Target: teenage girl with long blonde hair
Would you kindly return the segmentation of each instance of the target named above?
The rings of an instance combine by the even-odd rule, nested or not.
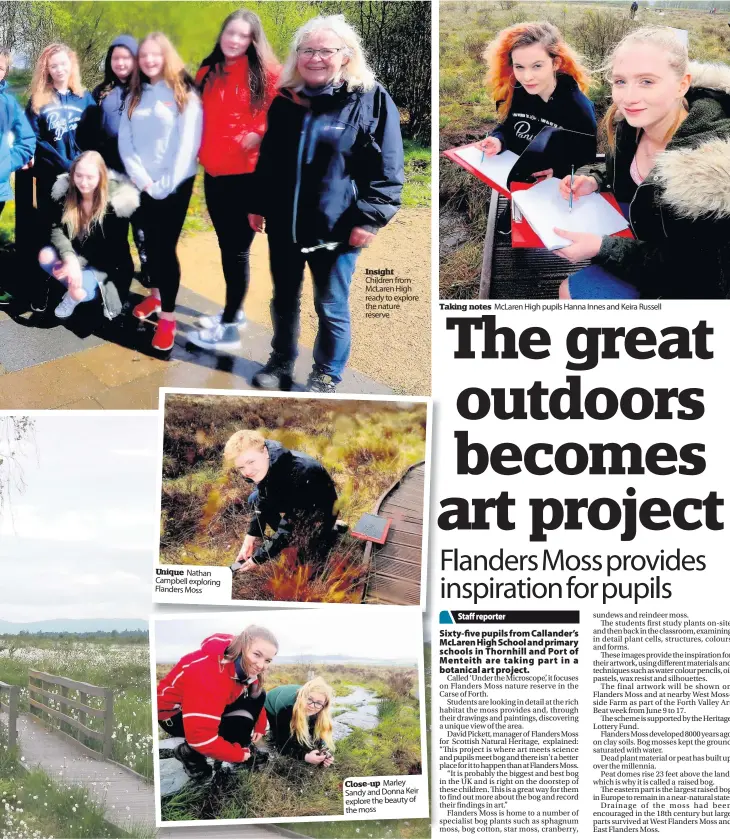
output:
[[[574,200],[596,191],[611,191],[624,210],[635,238],[603,237],[590,233],[558,230],[571,244],[555,252],[572,262],[591,259],[594,264],[574,274],[561,285],[560,297],[577,299],[694,298],[727,298],[730,294],[730,67],[689,61],[687,49],[671,28],[645,27],[630,33],[617,44],[607,64],[613,102],[604,120],[609,151],[605,167],[573,179]],[[567,177],[560,186],[563,196],[568,199],[571,185]]]
[[[91,302],[100,293],[105,316],[111,320],[119,314],[131,281],[131,268],[125,258],[129,219],[139,205],[139,193],[129,181],[119,174],[108,170],[101,155],[95,151],[86,151],[76,158],[68,175],[59,176],[51,192],[55,214],[50,237],[51,245],[40,250],[39,261],[42,268],[66,287],[66,293],[55,311],[56,317],[65,319],[71,316],[79,303]]]
[[[303,685],[283,685],[272,689],[267,694],[264,706],[269,724],[270,734],[280,754],[286,754],[314,765],[329,766],[335,761],[331,753],[334,749],[333,728],[331,712],[334,700],[334,693],[330,685],[321,677],[316,677]]]
[[[122,116],[119,133],[119,150],[126,172],[142,193],[141,226],[144,233],[149,280],[152,286],[150,296],[135,307],[133,315],[143,321],[158,313],[159,319],[151,346],[160,351],[172,350],[175,334],[175,303],[180,284],[180,267],[176,250],[192,193],[202,132],[202,111],[199,97],[178,53],[164,33],[155,32],[145,37],[139,45],[138,62],[130,82],[126,113]]]
[[[40,222],[37,227],[39,246],[47,241],[53,216],[53,205],[51,191],[58,176],[68,173],[73,162],[81,152],[76,137],[76,131],[87,110],[94,106],[93,96],[82,85],[78,59],[74,51],[63,43],[52,43],[42,51],[36,63],[31,83],[31,95],[25,112],[37,139],[33,168],[36,184],[36,202]],[[45,280],[31,287],[31,306],[34,311],[44,312],[47,304],[48,284]]]

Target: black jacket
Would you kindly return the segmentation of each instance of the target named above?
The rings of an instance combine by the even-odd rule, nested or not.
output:
[[[257,507],[248,530],[249,535],[264,539],[267,522],[275,531],[273,538],[260,546],[253,555],[255,563],[262,563],[277,555],[296,538],[302,537],[308,542],[326,536],[332,529],[336,519],[334,508],[337,498],[335,486],[327,470],[315,459],[301,452],[291,451],[275,441],[266,440],[265,444],[269,453],[270,464],[267,474],[257,487],[259,493]]]
[[[88,266],[95,269],[99,278],[104,314],[110,321],[122,311],[122,299],[126,294],[132,279],[127,240],[129,219],[139,204],[139,192],[127,178],[114,172],[109,172],[109,199],[102,224],[93,226],[88,236],[70,238],[61,220],[70,176],[66,174],[58,177],[52,191],[54,218],[51,234],[51,242],[61,257],[73,253],[78,257],[83,267]]]
[[[557,73],[557,86],[546,103],[539,95],[527,93],[521,85],[515,87],[509,113],[505,121],[497,126],[489,135],[498,138],[502,145],[502,150],[508,150],[521,155],[542,130],[551,127],[565,129],[592,137],[592,153],[595,154],[595,139],[597,127],[593,103],[581,90],[573,77],[563,73]],[[593,161],[595,157],[585,157],[580,161],[575,161],[576,165]],[[553,161],[545,160],[545,168],[550,168]],[[557,177],[565,173],[561,171],[555,173]]]
[[[719,65],[703,65],[691,63],[692,85],[687,95],[689,113],[646,179],[636,190],[631,202],[629,220],[636,240],[604,237],[600,251],[592,261],[635,285],[646,298],[727,298],[730,294],[730,68]],[[621,180],[629,168],[637,147],[637,132],[622,121],[617,125],[615,154],[608,157],[605,169],[592,172],[601,190],[620,191]]]
[[[268,113],[268,127],[263,139],[254,176],[256,187],[252,192],[252,212],[265,216],[269,233],[306,246],[327,242],[347,242],[352,228],[358,226],[374,231],[384,226],[399,209],[404,181],[404,164],[399,112],[381,84],[369,91],[356,90],[349,93],[344,84],[332,92],[314,96],[309,101],[285,89],[274,100]]]

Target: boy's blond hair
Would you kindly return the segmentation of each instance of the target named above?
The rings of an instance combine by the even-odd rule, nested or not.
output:
[[[233,434],[228,440],[225,445],[223,455],[224,464],[231,465],[240,454],[252,448],[261,451],[265,448],[265,439],[261,433],[255,430],[247,429],[243,429]]]

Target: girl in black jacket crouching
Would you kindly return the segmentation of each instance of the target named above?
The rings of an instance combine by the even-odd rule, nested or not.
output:
[[[80,155],[74,162],[68,175],[60,175],[50,194],[54,202],[54,221],[51,234],[51,246],[44,247],[39,254],[40,265],[48,273],[66,286],[67,291],[55,311],[56,317],[63,319],[70,317],[78,304],[92,301],[100,294],[105,316],[110,320],[120,313],[132,279],[128,261],[127,238],[129,219],[139,204],[139,193],[127,179],[115,173],[110,174],[100,154],[89,150]]]

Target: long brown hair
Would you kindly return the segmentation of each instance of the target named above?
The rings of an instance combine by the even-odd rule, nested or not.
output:
[[[220,45],[222,35],[232,21],[243,21],[251,26],[252,40],[246,52],[248,61],[249,83],[251,103],[254,108],[260,108],[266,99],[267,84],[271,84],[271,75],[278,72],[279,64],[266,36],[260,19],[257,14],[246,9],[239,9],[228,15],[223,23],[212,51],[201,63],[201,68],[210,67],[209,71],[203,78],[200,85],[201,93],[209,81],[213,81],[225,73],[226,60]]]
[[[663,50],[666,54],[669,66],[679,79],[688,74],[689,60],[686,46],[679,40],[673,30],[667,27],[649,27],[638,28],[626,35],[614,48],[602,69],[606,75],[608,82],[612,84],[612,68],[618,52],[623,46],[635,44],[651,44]],[[617,125],[624,120],[613,102],[607,110],[601,124],[602,129],[605,133],[609,149],[615,150]],[[683,121],[685,113],[688,108],[686,100],[683,100],[672,124],[665,135],[664,142],[668,144]]]
[[[42,51],[36,63],[31,82],[31,108],[37,115],[42,107],[52,102],[55,94],[55,89],[47,67],[52,56],[60,52],[64,52],[69,56],[71,67],[68,85],[70,91],[79,97],[85,92],[81,80],[78,58],[75,52],[64,43],[52,43]]]
[[[63,213],[61,221],[66,228],[70,239],[87,236],[96,225],[102,225],[109,198],[108,171],[102,156],[97,151],[86,151],[77,157],[70,167],[68,188],[65,199]],[[83,162],[93,163],[98,169],[100,177],[99,182],[93,194],[91,213],[87,215],[84,211],[83,204],[83,196],[75,185],[74,176],[77,168]]]
[[[142,92],[142,85],[149,82],[149,78],[142,72],[139,66],[139,57],[145,43],[150,40],[154,41],[160,46],[163,57],[163,78],[167,85],[172,89],[179,113],[183,111],[191,94],[195,88],[194,81],[187,72],[183,61],[166,35],[160,32],[154,32],[147,35],[139,44],[137,62],[130,81],[128,101],[128,114],[130,118],[141,100]]]
[[[576,51],[566,43],[557,27],[547,21],[520,23],[502,30],[481,55],[489,67],[484,81],[491,91],[495,101],[499,102],[498,115],[501,120],[506,119],[510,111],[516,82],[513,71],[512,53],[515,49],[538,44],[543,47],[551,59],[557,59],[559,71],[574,78],[583,93],[587,92],[590,82],[590,76]]]
[[[232,640],[226,649],[224,654],[224,658],[229,661],[235,661],[239,656],[243,656],[257,639],[263,640],[273,645],[278,653],[279,644],[276,638],[271,631],[264,627],[253,625],[249,625],[237,636]],[[263,685],[264,670],[258,676],[259,683]]]

